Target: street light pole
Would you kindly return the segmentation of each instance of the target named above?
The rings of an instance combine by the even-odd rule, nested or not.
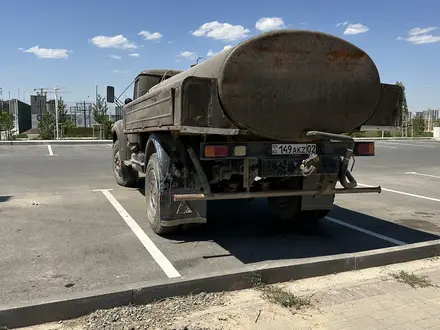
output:
[[[59,133],[58,124],[59,126],[58,117],[58,95],[57,97],[58,86],[56,86],[54,87],[55,101],[55,110],[56,128],[56,140],[59,140]]]

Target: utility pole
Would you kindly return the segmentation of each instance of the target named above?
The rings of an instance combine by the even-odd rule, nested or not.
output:
[[[57,92],[59,89],[57,85],[54,87],[55,101],[55,110],[56,128],[56,140],[59,140],[59,127],[58,110],[58,97]]]
[[[86,118],[87,120],[86,113],[86,102],[84,101],[83,105],[84,103],[83,111],[84,109],[84,127],[88,127],[87,126]]]

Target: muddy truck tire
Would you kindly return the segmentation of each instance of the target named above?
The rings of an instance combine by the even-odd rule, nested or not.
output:
[[[119,149],[119,142],[120,141],[116,140],[113,145],[113,172],[116,182],[120,185],[126,187],[134,187],[139,177],[138,172],[132,168],[125,165],[121,159]]]

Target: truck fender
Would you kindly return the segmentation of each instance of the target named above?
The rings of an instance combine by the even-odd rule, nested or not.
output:
[[[130,152],[127,143],[128,141],[126,136],[124,132],[123,124],[123,120],[117,120],[112,126],[111,131],[113,143],[117,142],[118,140],[119,148],[119,153],[122,161],[123,160],[128,160],[130,157]]]
[[[148,139],[145,150],[145,171],[149,159],[152,154],[156,153],[158,158],[159,164],[161,168],[162,173],[167,174],[169,171],[170,164],[171,162],[170,157],[167,151],[166,152],[167,147],[171,141],[169,137],[158,134],[151,134]]]
[[[150,157],[155,152],[162,172],[165,178],[164,191],[161,204],[161,219],[162,225],[171,227],[188,224],[202,223],[206,223],[206,219],[207,205],[206,201],[175,202],[172,197],[174,193],[194,193],[194,191],[183,188],[177,187],[172,184],[175,173],[170,155],[170,151],[174,143],[178,150],[184,147],[177,141],[176,141],[169,135],[157,133],[149,135],[145,150],[145,168]]]

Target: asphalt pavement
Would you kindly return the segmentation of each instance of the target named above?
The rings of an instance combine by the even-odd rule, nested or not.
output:
[[[336,196],[336,206],[328,218],[321,221],[319,226],[290,230],[275,225],[264,201],[221,201],[213,203],[209,211],[209,224],[168,238],[159,237],[152,232],[146,220],[142,178],[138,188],[124,188],[117,185],[112,176],[111,145],[61,146],[0,146],[0,245],[0,305],[22,302],[32,299],[49,297],[63,293],[83,291],[111,286],[212,272],[254,264],[259,267],[274,260],[303,258],[369,250],[437,239],[440,235],[440,141],[376,141],[376,157],[357,157],[354,173],[359,185],[382,185],[382,194],[342,195]]]

